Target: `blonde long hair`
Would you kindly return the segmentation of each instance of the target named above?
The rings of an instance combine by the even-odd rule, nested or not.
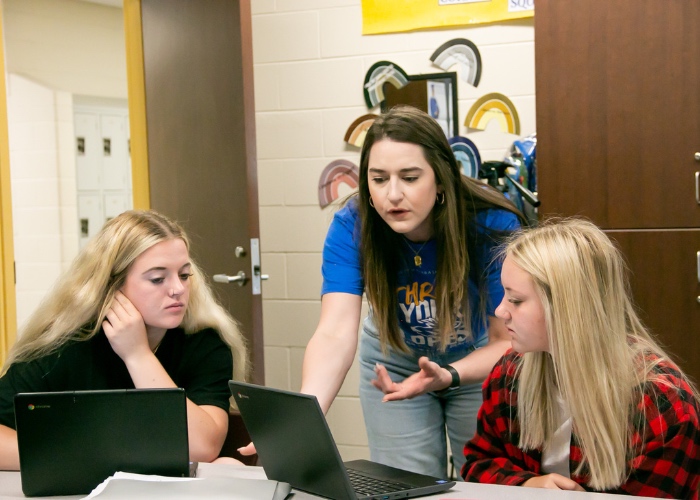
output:
[[[505,246],[504,254],[531,276],[544,308],[550,352],[524,353],[519,367],[518,412],[520,427],[520,447],[525,450],[542,448],[558,426],[558,408],[555,397],[557,388],[569,407],[574,432],[580,443],[584,459],[575,473],[580,474],[586,465],[590,474],[589,486],[599,490],[613,489],[623,483],[628,476],[627,461],[632,451],[633,417],[646,384],[655,380],[654,367],[670,359],[639,319],[632,302],[624,259],[620,252],[605,234],[592,223],[579,219],[556,219],[516,236]],[[659,357],[651,362],[645,354],[651,353]],[[695,398],[697,392],[690,383]]]
[[[100,331],[102,323],[115,294],[123,285],[134,260],[145,251],[158,243],[178,238],[184,241],[189,252],[190,242],[181,226],[155,211],[127,211],[107,222],[98,234],[91,239],[30,318],[10,352],[4,367],[3,373],[14,363],[38,358],[54,352],[67,342],[73,340],[88,340]],[[198,266],[192,260],[189,303],[181,326],[187,334],[193,334],[205,328],[213,328],[231,349],[233,356],[234,378],[244,380],[248,371],[248,359],[245,342],[237,323],[216,300],[207,282]]]

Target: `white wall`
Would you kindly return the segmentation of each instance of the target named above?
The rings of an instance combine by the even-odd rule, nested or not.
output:
[[[317,187],[320,174],[329,162],[342,158],[359,164],[359,150],[343,142],[346,130],[356,118],[371,111],[366,108],[362,91],[366,70],[376,62],[384,59],[394,62],[410,74],[442,72],[428,58],[443,43],[454,38],[467,38],[479,47],[483,66],[481,82],[476,89],[460,79],[458,89],[460,135],[466,135],[478,145],[483,160],[501,160],[516,137],[502,132],[494,121],[483,131],[470,133],[463,125],[469,107],[481,96],[490,92],[501,92],[511,99],[519,113],[522,136],[535,132],[534,27],[532,20],[460,28],[385,35],[361,36],[361,0],[253,0],[253,36],[261,239],[263,271],[270,276],[263,289],[266,380],[269,386],[299,390],[304,349],[315,328],[320,313],[321,251],[326,230],[332,216],[332,208],[319,209]],[[358,395],[358,371],[355,363],[328,415],[329,422],[344,459],[365,458],[369,455]]]
[[[51,89],[66,91],[73,94],[127,99],[126,58],[123,14],[122,9],[75,0],[3,0],[4,29],[7,71],[27,77]]]
[[[72,102],[70,94],[51,90],[19,76],[10,74],[7,81],[8,114],[13,222],[15,254],[17,315],[18,325],[22,325],[44,296],[47,290],[77,251],[78,237],[76,226],[75,172],[72,146]]]
[[[126,102],[127,92],[123,13],[121,9],[74,0],[2,0],[6,58],[12,204],[17,283],[17,323],[21,326],[78,251],[78,228],[73,121],[73,100],[102,100]]]

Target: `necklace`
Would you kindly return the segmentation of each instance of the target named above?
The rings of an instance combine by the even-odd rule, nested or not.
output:
[[[152,352],[155,354],[159,348],[163,341],[165,337],[165,334],[160,340],[156,346],[152,349]]]
[[[420,255],[420,252],[427,243],[429,241],[425,241],[420,247],[417,251],[412,247],[407,238],[403,237],[403,240],[409,248],[414,254],[414,262],[417,267],[420,267],[422,264],[422,259]]]

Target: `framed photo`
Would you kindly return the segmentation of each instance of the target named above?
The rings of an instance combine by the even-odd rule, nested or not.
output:
[[[397,105],[402,104],[411,105],[426,112],[439,123],[448,139],[458,135],[457,88],[457,76],[455,72],[418,75],[410,75],[408,84],[399,89],[389,82],[384,84],[383,91],[385,98],[381,105],[381,111],[385,112]]]

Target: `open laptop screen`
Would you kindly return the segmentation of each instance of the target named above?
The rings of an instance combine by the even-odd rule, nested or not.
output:
[[[15,413],[23,493],[28,496],[55,495],[70,495],[88,493],[97,485],[117,471],[187,477],[190,473],[185,390],[181,389],[131,389],[42,393],[23,393],[15,395]]]

